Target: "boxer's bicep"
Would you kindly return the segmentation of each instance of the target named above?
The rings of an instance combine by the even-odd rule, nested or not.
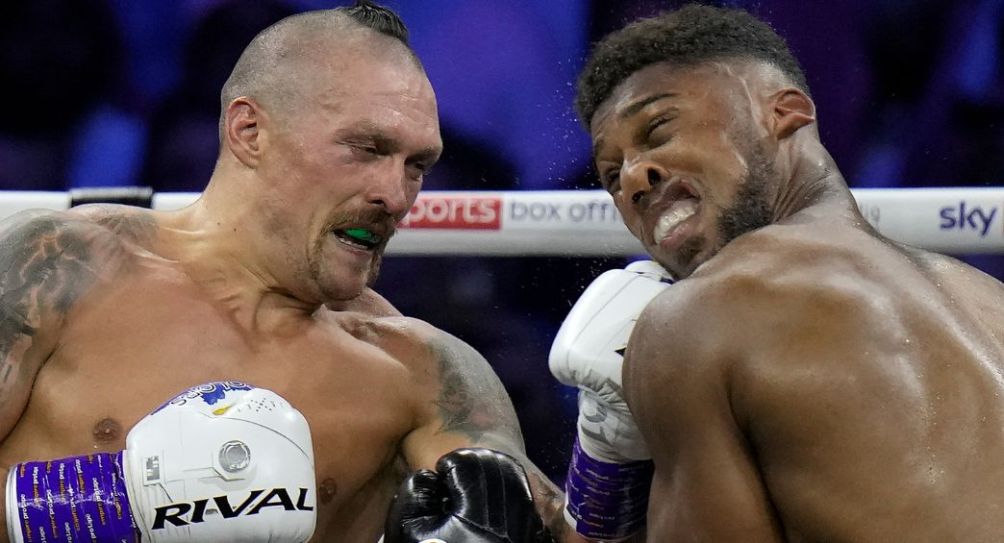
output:
[[[441,455],[460,447],[487,447],[516,456],[524,456],[523,439],[513,406],[501,382],[488,363],[478,352],[462,341],[446,333],[438,332],[427,342],[434,361],[426,369],[431,374],[426,392],[420,399],[418,427],[406,438],[404,451],[409,464],[414,467],[432,467]]]
[[[94,255],[94,226],[83,226],[66,221],[60,215],[31,212],[16,215],[0,223],[0,439],[6,437],[20,416],[29,397],[32,384],[41,366],[50,355],[58,342],[58,332],[65,316],[82,294],[92,286],[97,276],[91,262],[108,255]]]
[[[554,531],[565,526],[560,513],[563,502],[563,494],[526,455],[523,438],[512,403],[501,382],[485,358],[464,342],[446,333],[438,332],[428,343],[435,357],[433,394],[424,403],[422,424],[407,436],[403,445],[404,456],[410,467],[432,469],[441,456],[455,449],[467,447],[482,447],[504,452],[518,459],[526,471],[537,508],[545,523]]]
[[[628,402],[650,449],[656,468],[651,494],[648,527],[649,537],[657,540],[762,541],[782,541],[782,536],[755,460],[735,419],[730,399],[728,330],[736,324],[730,321],[728,312],[716,312],[706,303],[700,307],[687,304],[682,288],[679,297],[650,305],[637,322],[626,353],[624,379]]]

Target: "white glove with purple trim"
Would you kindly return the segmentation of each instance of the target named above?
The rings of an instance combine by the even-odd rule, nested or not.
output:
[[[549,358],[550,371],[561,383],[579,388],[577,436],[567,480],[565,517],[578,533],[590,539],[615,541],[627,538],[644,524],[652,468],[648,449],[623,396],[621,375],[624,350],[638,316],[651,300],[671,285],[672,281],[667,272],[653,261],[638,261],[621,270],[611,270],[602,274],[585,290],[564,321],[553,343]]]
[[[176,397],[140,421],[129,433],[124,453],[125,479],[133,512],[145,542],[193,542],[256,541],[303,542],[309,539],[315,527],[316,491],[312,444],[309,428],[303,415],[275,392],[234,381],[224,381],[197,386]]]

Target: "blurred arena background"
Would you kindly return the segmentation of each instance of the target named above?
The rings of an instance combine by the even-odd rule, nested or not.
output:
[[[67,190],[80,187],[148,186],[157,191],[201,191],[217,156],[218,91],[241,50],[260,29],[297,11],[352,3],[313,0],[7,0],[0,16],[0,80],[5,98],[0,117],[0,190]],[[822,138],[853,187],[1004,186],[1004,0],[763,0],[723,2],[750,9],[768,20],[787,39],[806,70],[818,110]],[[588,139],[572,112],[574,81],[590,43],[629,20],[675,6],[679,2],[644,0],[385,0],[403,16],[438,95],[446,153],[426,182],[426,189],[521,190],[594,188]],[[573,434],[574,391],[558,385],[547,372],[546,355],[562,317],[589,280],[604,269],[625,263],[619,258],[495,257],[394,257],[387,260],[377,288],[407,314],[422,318],[463,338],[484,353],[505,382],[520,415],[531,457],[556,480],[562,480]],[[999,278],[1004,278],[1004,256],[959,256]],[[1004,221],[1003,201],[997,214]]]

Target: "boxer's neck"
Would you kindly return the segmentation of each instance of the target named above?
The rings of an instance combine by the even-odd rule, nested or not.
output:
[[[774,223],[802,222],[822,218],[831,219],[845,219],[852,224],[862,218],[852,194],[832,157],[815,137],[807,137],[802,140],[794,143],[781,158],[778,168],[784,181],[780,184],[774,206]]]
[[[227,309],[242,326],[249,330],[260,330],[283,326],[290,322],[290,317],[310,317],[322,303],[298,299],[287,290],[260,256],[256,244],[259,234],[253,229],[257,222],[254,216],[253,198],[235,198],[230,194],[223,194],[211,183],[200,199],[193,205],[167,215],[162,223],[162,238],[167,257],[180,263],[191,278]]]

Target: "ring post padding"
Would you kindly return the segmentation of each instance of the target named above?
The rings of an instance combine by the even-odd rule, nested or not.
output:
[[[626,256],[642,254],[642,246],[626,229],[610,196],[600,189],[574,191],[428,191],[421,193],[387,250],[389,255]],[[1004,254],[1004,187],[957,188],[851,189],[864,216],[877,230],[891,239],[926,249],[955,254]],[[67,209],[71,204],[70,194],[61,192],[0,191],[0,219],[26,208]],[[159,210],[177,209],[197,201],[197,193],[154,193],[149,200],[153,208]],[[77,201],[84,198],[88,189],[73,192]]]
[[[153,190],[149,187],[111,187],[107,188],[79,188],[70,190],[70,207],[89,204],[104,203],[127,205],[146,208],[152,207]]]

